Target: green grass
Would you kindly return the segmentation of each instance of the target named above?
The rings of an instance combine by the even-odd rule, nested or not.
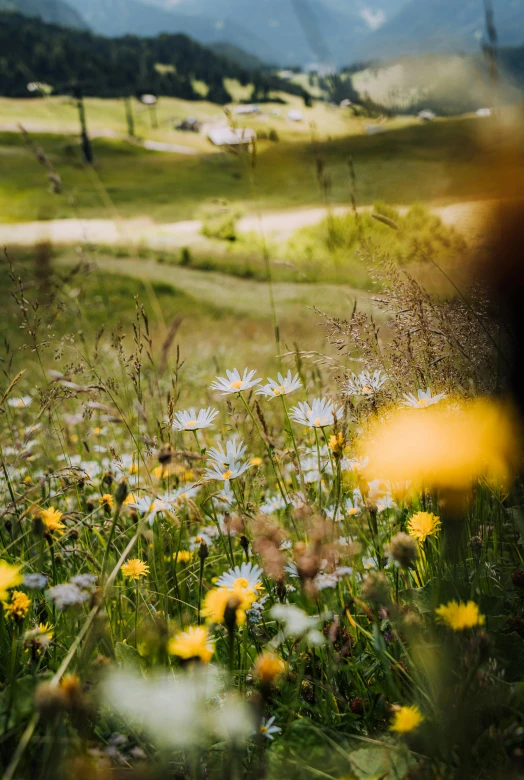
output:
[[[184,359],[197,356],[191,363],[191,384],[205,373],[250,362],[255,352],[260,366],[269,370],[275,363],[276,349],[268,285],[262,282],[228,277],[222,274],[172,266],[135,257],[119,259],[100,251],[86,255],[89,264],[69,279],[60,297],[60,303],[34,291],[31,280],[48,276],[48,294],[55,289],[61,278],[67,277],[78,262],[78,256],[71,250],[54,250],[48,267],[40,261],[42,249],[13,248],[9,253],[17,276],[28,286],[26,295],[32,305],[37,298],[46,311],[37,335],[37,343],[48,345],[43,350],[46,363],[52,367],[54,351],[62,352],[61,338],[72,332],[80,354],[103,326],[106,335],[122,327],[128,346],[132,338],[136,296],[148,311],[151,331],[157,343],[163,342],[174,319],[182,317],[176,339]],[[291,351],[297,347],[319,349],[324,346],[324,335],[317,316],[305,317],[314,304],[323,309],[343,315],[350,310],[356,296],[364,310],[369,308],[368,296],[358,291],[333,285],[307,285],[292,283],[279,283],[274,288],[282,351]],[[20,319],[20,311],[12,295],[7,294],[0,318],[0,343],[9,343],[9,353],[21,359],[19,350],[27,340],[25,332],[12,324]],[[3,290],[14,290],[6,264],[0,265],[0,283]],[[35,360],[32,368],[39,370]]]
[[[203,201],[214,198],[227,199],[233,208],[240,205],[246,210],[254,210],[257,203],[263,209],[279,209],[318,204],[321,198],[315,172],[315,157],[310,142],[268,144],[260,150],[254,172],[246,158],[225,153],[193,157],[149,152],[120,141],[99,138],[93,142],[96,164],[92,172],[84,167],[76,139],[44,135],[34,135],[49,156],[64,182],[64,194],[53,196],[48,191],[46,175],[18,134],[2,133],[0,137],[0,209],[3,221],[21,221],[79,216],[86,217],[139,216],[147,214],[159,222],[192,218]],[[330,179],[330,199],[341,203],[349,201],[351,186],[347,160],[352,157],[356,173],[358,203],[365,204],[381,200],[397,204],[409,204],[419,201],[495,198],[518,190],[519,175],[524,169],[522,151],[514,153],[514,129],[501,129],[493,136],[483,137],[486,126],[473,119],[436,122],[429,126],[411,126],[374,136],[353,136],[322,143],[319,147]]]

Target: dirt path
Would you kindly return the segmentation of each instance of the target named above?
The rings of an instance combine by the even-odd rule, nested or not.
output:
[[[70,219],[12,224],[0,224],[0,245],[31,245],[46,239],[55,244],[88,243],[104,245],[138,245],[169,249],[201,243],[205,241],[200,233],[201,223],[198,219],[173,223],[156,223],[148,217],[111,220],[103,219]],[[241,232],[263,232],[269,238],[279,243],[288,240],[295,231],[303,227],[317,223],[327,215],[324,207],[314,207],[287,211],[267,212],[260,216],[249,215],[239,219],[238,228]],[[431,209],[448,225],[453,225],[469,240],[474,243],[480,239],[485,218],[494,202],[480,201],[454,204]],[[348,210],[348,206],[334,206],[333,213],[343,213]]]
[[[151,260],[133,259],[120,259],[109,256],[98,256],[96,265],[105,273],[112,273],[140,279],[145,282],[160,282],[170,285],[202,303],[231,313],[253,317],[269,318],[271,314],[269,287],[266,282],[247,280],[224,274],[161,264]],[[286,316],[298,316],[304,312],[304,307],[314,305],[319,309],[338,314],[348,310],[357,298],[360,309],[365,311],[371,308],[368,293],[345,285],[283,282],[273,283],[273,293],[277,310],[285,310]],[[59,264],[70,267],[72,260],[66,256],[57,260]]]

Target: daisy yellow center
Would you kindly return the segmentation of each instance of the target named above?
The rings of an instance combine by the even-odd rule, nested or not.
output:
[[[191,420],[186,422],[185,426],[187,427],[197,425],[198,423],[199,422],[195,419],[196,420]]]
[[[365,394],[369,394],[372,392],[372,388],[370,385],[366,385],[362,387],[362,393]]]
[[[279,395],[284,393],[285,391],[285,387],[282,385],[279,386],[274,388],[273,391],[275,395]]]
[[[418,406],[421,407],[426,407],[429,403],[429,399],[427,398],[423,398],[418,400]]]
[[[234,588],[248,588],[250,583],[249,584],[249,580],[243,577],[238,577],[235,581],[233,585]]]
[[[268,730],[266,726],[262,726],[260,730],[261,733],[268,733]]]
[[[352,507],[351,509],[350,507],[348,514],[350,515],[354,515],[358,514],[358,510],[356,508]]]
[[[231,475],[232,475],[232,471],[228,470],[229,471],[224,472],[222,476],[223,479],[226,480],[230,479]]]
[[[241,389],[243,383],[242,380],[237,380],[235,381],[230,383],[230,388],[235,389]]]

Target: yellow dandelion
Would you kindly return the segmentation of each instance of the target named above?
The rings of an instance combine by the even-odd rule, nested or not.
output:
[[[439,532],[441,524],[440,518],[431,513],[425,512],[417,512],[408,522],[407,527],[409,534],[420,543],[422,543],[426,540],[428,536],[434,536]]]
[[[32,602],[24,592],[16,590],[12,592],[11,599],[9,603],[4,602],[4,610],[6,615],[17,622],[21,622],[26,616]]]
[[[137,580],[141,577],[149,573],[149,566],[144,562],[139,559],[129,559],[126,563],[122,565],[121,570],[123,575],[131,579]]]
[[[0,559],[0,600],[3,601],[7,600],[8,596],[8,590],[22,583],[23,581],[23,577],[20,573],[20,567],[9,564],[7,561]]]
[[[407,733],[414,730],[423,722],[424,718],[417,706],[402,706],[397,708],[396,708],[390,730],[399,733]]]
[[[191,626],[185,631],[180,632],[171,638],[168,644],[168,650],[171,655],[177,656],[185,660],[198,659],[204,663],[208,663],[213,655],[214,649],[214,645],[213,641],[205,627]]]
[[[47,623],[39,623],[38,628],[39,634],[43,637],[47,638],[50,642],[52,639],[54,634],[53,625],[46,622]]]
[[[106,510],[108,509],[112,509],[114,504],[114,499],[112,495],[107,493],[106,493],[99,498],[99,504],[105,508]]]
[[[180,550],[173,555],[173,559],[178,563],[186,563],[192,560],[193,556],[193,552],[186,550]]]
[[[460,631],[474,627],[483,625],[485,621],[485,616],[480,613],[478,605],[471,600],[466,603],[453,600],[437,608],[436,613],[441,621],[447,625],[455,631]]]
[[[62,536],[66,527],[61,521],[63,514],[58,510],[52,507],[47,508],[49,509],[41,510],[39,516],[43,523],[45,528],[45,531],[51,534],[55,533]]]
[[[255,675],[263,684],[268,685],[273,684],[286,670],[287,664],[274,653],[270,651],[266,651],[259,655],[256,660],[254,666],[254,671]]]
[[[246,618],[246,610],[250,608],[257,597],[257,593],[251,590],[240,587],[219,587],[211,590],[207,593],[203,604],[202,615],[207,618],[209,622],[220,623],[224,622],[227,608],[234,610],[236,625],[244,625]]]
[[[328,444],[329,448],[335,456],[342,456],[345,446],[345,440],[343,435],[340,431],[336,434],[331,434]]]

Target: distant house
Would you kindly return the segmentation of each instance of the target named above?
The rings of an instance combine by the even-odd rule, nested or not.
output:
[[[181,131],[192,132],[198,133],[201,129],[201,122],[194,117],[189,116],[185,119],[174,124],[174,129]]]
[[[212,143],[217,146],[249,146],[256,138],[256,133],[253,129],[245,128],[215,127],[208,129],[207,136]]]
[[[429,110],[424,110],[420,112],[419,111],[418,117],[420,121],[425,122],[429,122],[434,121],[437,117],[437,116],[433,111]]]
[[[288,110],[287,118],[291,121],[295,122],[299,122],[302,121],[303,117],[302,112],[298,110],[290,110],[289,112]]]
[[[488,108],[480,108],[476,111],[476,115],[480,117],[491,117],[493,113],[491,108],[487,107]]]
[[[237,115],[250,115],[260,113],[260,107],[255,104],[247,104],[245,105],[241,105],[234,107],[233,112]]]

